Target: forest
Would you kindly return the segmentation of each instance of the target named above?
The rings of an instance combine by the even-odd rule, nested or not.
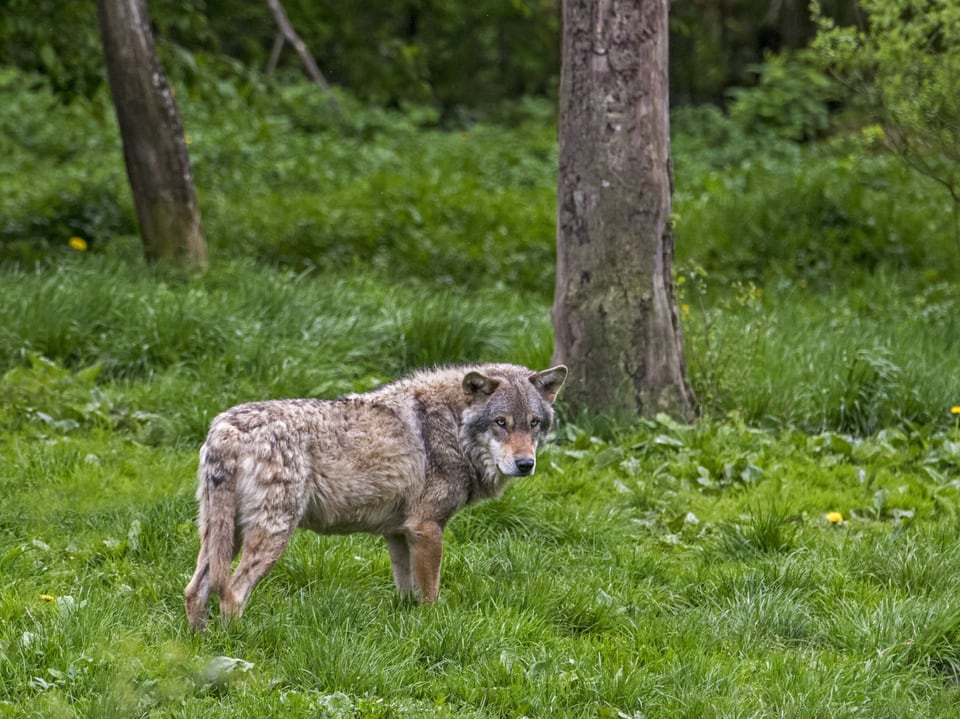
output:
[[[149,0],[156,49],[178,104],[210,258],[204,273],[163,266],[145,259],[98,31],[95,2],[9,0],[0,13],[0,595],[0,717],[105,717],[954,717],[960,709],[960,97],[960,7],[945,0],[674,0],[669,15],[674,282],[696,418],[606,416],[557,406],[558,424],[540,454],[536,476],[517,480],[502,498],[466,509],[447,526],[441,598],[428,606],[396,598],[385,543],[378,536],[297,534],[236,625],[189,631],[182,592],[197,559],[196,454],[214,415],[242,401],[364,392],[419,367],[478,360],[548,368],[555,343],[550,311],[556,273],[558,88],[563,26],[559,0],[345,3],[283,0],[285,11],[324,76],[321,88],[279,33],[267,1]]]

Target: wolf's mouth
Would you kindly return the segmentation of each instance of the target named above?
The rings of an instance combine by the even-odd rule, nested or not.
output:
[[[504,463],[498,462],[497,466],[502,475],[517,477],[534,475],[535,467],[535,460],[531,458],[519,458]]]

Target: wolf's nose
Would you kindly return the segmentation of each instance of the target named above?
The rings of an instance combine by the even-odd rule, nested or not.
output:
[[[535,465],[535,460],[531,458],[519,458],[514,461],[518,474],[525,475],[532,473]]]

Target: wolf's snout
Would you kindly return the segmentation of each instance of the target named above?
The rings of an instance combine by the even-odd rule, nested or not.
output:
[[[518,475],[528,475],[533,472],[535,465],[535,460],[532,458],[517,458],[515,461],[515,465]]]

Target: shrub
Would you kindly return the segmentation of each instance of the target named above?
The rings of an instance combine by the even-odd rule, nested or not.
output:
[[[960,255],[960,7],[954,3],[919,0],[862,0],[866,27],[840,27],[821,13],[819,3],[812,4],[819,29],[813,45],[823,65],[839,78],[857,103],[882,130],[879,135],[885,145],[909,167],[932,180],[945,190],[953,204],[954,222],[952,233]]]
[[[762,137],[769,133],[793,141],[809,141],[823,135],[829,129],[831,108],[840,98],[840,88],[811,62],[809,54],[766,55],[763,63],[752,68],[760,80],[756,86],[748,88],[732,88],[727,94],[733,101],[730,111],[731,119],[743,127],[748,134]]]
[[[852,275],[885,267],[896,269],[938,268],[944,277],[960,264],[960,257],[952,243],[952,218],[948,199],[891,157],[871,152],[869,138],[856,136],[805,146],[774,138],[766,145],[748,147],[749,134],[730,120],[715,114],[700,114],[707,140],[681,134],[676,140],[677,190],[674,201],[678,255],[683,260],[693,260],[728,280],[764,282],[779,276],[813,282],[848,282]],[[726,144],[715,152],[706,145],[713,140]]]

